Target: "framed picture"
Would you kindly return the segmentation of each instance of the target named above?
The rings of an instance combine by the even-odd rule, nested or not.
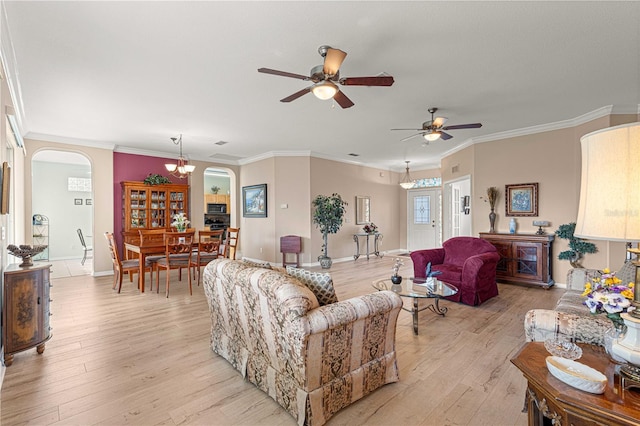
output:
[[[506,216],[538,216],[538,183],[528,183],[524,184],[505,185],[506,203]]]
[[[85,205],[92,205],[92,199],[88,198],[89,199],[85,199]]]
[[[82,205],[83,203],[81,198],[78,198],[74,199],[74,205]]]
[[[11,169],[7,162],[3,162],[2,167],[2,190],[0,202],[0,214],[9,214],[10,187]]]
[[[261,217],[259,218],[267,217],[267,184],[258,184],[260,185],[247,186],[242,188],[242,195],[243,217]]]

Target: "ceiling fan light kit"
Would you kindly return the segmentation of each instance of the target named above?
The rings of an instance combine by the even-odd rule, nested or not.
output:
[[[405,128],[391,129],[392,130],[411,130],[420,132],[400,140],[405,141],[417,136],[422,136],[428,142],[432,142],[439,139],[446,140],[453,138],[453,136],[443,131],[444,130],[467,129],[483,127],[481,123],[473,123],[458,125],[454,125],[444,126],[444,125],[448,119],[444,117],[433,117],[438,108],[433,107],[428,109],[428,112],[431,113],[431,119],[422,123],[422,129],[409,129]]]
[[[432,142],[437,140],[440,139],[441,135],[441,132],[437,131],[433,131],[433,132],[423,134],[424,139],[428,141],[428,142]]]
[[[338,87],[330,81],[326,80],[316,84],[312,86],[311,90],[315,96],[319,99],[324,100],[332,99],[338,90]]]
[[[393,77],[388,75],[382,75],[370,77],[346,77],[340,78],[339,68],[347,55],[346,52],[331,47],[326,45],[319,46],[318,52],[324,59],[324,63],[313,67],[310,72],[309,76],[266,68],[259,68],[257,72],[299,79],[305,81],[312,81],[314,84],[280,100],[282,102],[291,102],[310,92],[322,100],[334,99],[335,102],[343,108],[349,108],[355,104],[338,88],[337,84],[344,85],[371,86],[391,86],[394,82]]]

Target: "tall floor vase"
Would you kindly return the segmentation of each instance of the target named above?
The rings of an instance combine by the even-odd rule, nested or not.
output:
[[[495,214],[493,207],[489,215],[490,224],[490,228],[489,232],[491,233],[495,233],[495,229],[496,213]]]

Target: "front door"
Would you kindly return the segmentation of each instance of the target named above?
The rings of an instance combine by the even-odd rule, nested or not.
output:
[[[408,218],[407,229],[408,233],[407,238],[407,247],[409,251],[439,247],[441,244],[440,227],[440,204],[441,190],[437,188],[421,189],[407,191],[407,206]]]

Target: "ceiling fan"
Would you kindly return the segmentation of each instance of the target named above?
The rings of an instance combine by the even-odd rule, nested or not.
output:
[[[445,117],[438,117],[434,118],[434,114],[439,109],[434,107],[427,110],[431,113],[431,120],[423,122],[421,129],[390,129],[393,130],[412,130],[420,132],[400,140],[403,142],[416,136],[422,135],[427,142],[431,142],[440,139],[447,140],[452,138],[453,136],[443,131],[444,130],[469,129],[482,127],[482,123],[474,123],[444,126],[447,120]]]
[[[323,45],[318,48],[318,52],[324,59],[324,64],[315,66],[311,70],[309,76],[265,68],[259,68],[258,72],[299,79],[307,81],[312,81],[314,84],[280,100],[282,102],[290,102],[310,92],[320,99],[325,100],[333,98],[342,108],[349,108],[355,104],[337,87],[336,83],[347,86],[349,85],[360,86],[390,86],[395,82],[392,76],[384,75],[368,77],[340,77],[339,73],[339,69],[347,54],[341,50],[332,48],[329,46]]]

